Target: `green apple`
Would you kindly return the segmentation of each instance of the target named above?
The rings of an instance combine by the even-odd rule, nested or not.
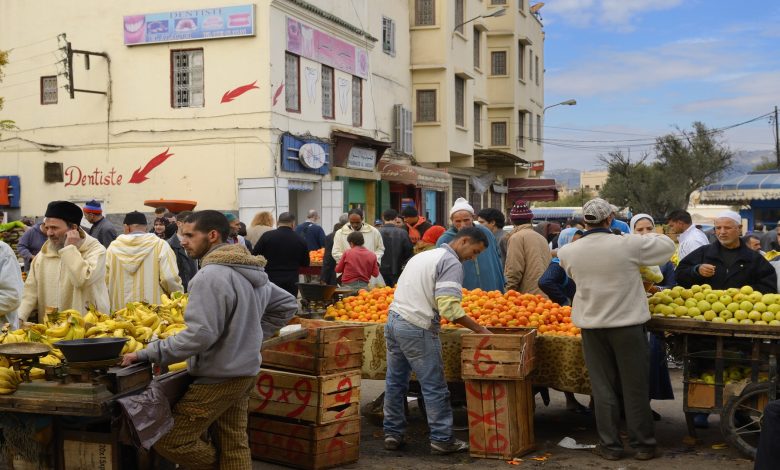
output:
[[[657,304],[653,306],[651,310],[653,314],[663,314],[663,310],[665,306],[661,304]]]
[[[696,301],[693,299],[688,299],[684,301],[684,306],[690,308],[697,307],[697,301]]]
[[[767,308],[768,310],[769,311],[776,314],[779,312],[780,312],[780,304],[774,303],[770,304],[769,303]]]
[[[711,304],[706,301],[702,300],[698,302],[697,303],[697,308],[698,308],[703,312],[704,312],[711,309]]]
[[[749,295],[753,293],[754,291],[752,287],[748,285],[744,286],[743,285],[740,289],[740,292],[746,295]]]
[[[753,310],[753,303],[749,301],[745,300],[740,303],[740,309],[744,310],[749,311]]]
[[[779,312],[775,314],[775,318],[776,320],[780,320],[780,312]]]
[[[780,326],[780,320],[774,319],[775,320],[771,320],[768,324],[772,326]]]
[[[685,299],[689,299],[692,298],[693,294],[693,292],[687,289],[685,289],[681,291],[681,297]]]
[[[693,317],[694,320],[701,321],[706,321],[703,315],[697,315]]]
[[[775,319],[775,315],[773,313],[769,312],[763,312],[762,315],[761,320],[762,320],[768,323],[769,322]]]
[[[741,320],[749,318],[748,317],[748,312],[745,310],[741,310],[741,309],[734,312],[734,318],[741,321]]]
[[[711,309],[717,313],[719,313],[724,310],[725,310],[725,305],[722,303],[717,301],[713,303],[712,302]]]
[[[718,316],[715,316],[711,321],[711,322],[716,323],[724,323],[725,321],[724,319]]]
[[[750,320],[755,321],[761,320],[762,316],[761,312],[755,311],[757,310],[753,310],[749,312],[748,317]]]
[[[719,312],[719,316],[724,319],[726,320],[731,319],[733,318],[733,314],[731,311],[724,309]]]
[[[753,324],[754,322],[752,320],[748,319],[744,319],[739,321],[740,324]]]
[[[705,300],[711,303],[717,302],[719,297],[718,295],[712,292],[705,294]]]
[[[705,299],[705,294],[702,292],[696,292],[695,294],[694,292],[693,298],[698,301],[701,301]]]
[[[719,297],[719,301],[725,305],[727,305],[732,302],[732,297],[728,295],[725,294]]]
[[[711,290],[712,289],[710,285],[708,284],[701,284],[700,286],[702,290],[703,291],[707,290]]]
[[[716,313],[714,311],[710,310],[706,310],[705,312],[704,310],[703,316],[706,321],[712,321],[716,318],[718,318]]]
[[[700,293],[702,290],[702,286],[698,285],[695,285],[691,286],[690,290],[695,293]]]
[[[725,320],[726,323],[737,324],[740,322],[735,319],[736,318],[729,318]]]
[[[675,290],[672,290],[667,293],[668,297],[669,295],[672,299],[679,298],[680,296],[680,292]]]
[[[688,309],[688,315],[692,317],[700,316],[702,312],[701,311],[699,308],[695,307],[691,307],[689,308]],[[774,315],[772,315],[772,318],[774,318]]]
[[[662,297],[662,303],[668,305],[673,303],[673,299],[669,295],[665,295],[663,296]]]
[[[741,293],[738,293],[733,296],[732,297],[735,302],[741,302],[747,299],[747,296]]]
[[[685,288],[681,286],[677,285],[679,286],[675,286],[670,290],[677,292],[681,292],[686,289]]]
[[[767,311],[767,305],[762,302],[758,302],[754,304],[754,310],[761,312],[763,312],[762,313]]]
[[[674,315],[678,317],[688,315],[688,308],[684,306],[677,306],[674,310]]]
[[[726,308],[732,312],[735,312],[740,309],[740,305],[739,304],[735,302],[730,302],[732,303],[727,304]]]
[[[761,301],[761,298],[764,296],[759,292],[755,291],[749,295],[749,300],[755,303]]]
[[[730,288],[726,289],[726,294],[730,296],[733,296],[739,293],[739,289],[733,288]]]
[[[679,316],[678,318],[687,319],[691,319],[693,318],[689,315],[681,315],[683,316]]]
[[[674,308],[671,306],[667,306],[669,305],[665,306],[663,311],[664,315],[669,316],[674,316]]]
[[[776,294],[764,294],[762,297],[761,302],[762,302],[768,305],[774,303],[775,295]]]
[[[768,323],[762,320],[757,320],[759,321],[752,322],[756,325],[768,325]]]
[[[676,297],[678,298],[674,298],[672,303],[675,304],[682,306],[684,305],[685,301],[682,297]]]

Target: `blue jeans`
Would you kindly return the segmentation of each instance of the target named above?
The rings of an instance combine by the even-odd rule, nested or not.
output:
[[[385,329],[387,356],[386,386],[384,401],[384,432],[386,436],[403,436],[406,428],[405,403],[411,372],[414,372],[421,387],[427,413],[427,419],[430,430],[430,440],[436,442],[446,442],[451,440],[452,436],[453,419],[441,352],[441,345],[438,333],[438,319],[435,319],[435,325],[429,330],[423,329],[409,323],[396,313],[390,311]]]

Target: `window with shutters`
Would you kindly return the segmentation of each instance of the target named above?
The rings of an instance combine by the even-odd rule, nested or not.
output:
[[[534,137],[533,122],[533,114],[529,113],[528,120],[528,135],[529,143],[533,141]]]
[[[287,53],[285,55],[285,105],[287,111],[300,112],[300,60],[298,56]]]
[[[518,77],[521,81],[525,79],[524,75],[525,73],[524,66],[525,60],[525,45],[519,42],[518,45]]]
[[[541,115],[537,115],[536,118],[536,132],[537,144],[541,145],[542,137],[542,130]]]
[[[415,26],[428,26],[435,25],[435,0],[415,0]]]
[[[504,5],[506,4],[506,0],[491,0],[491,4],[494,5]]]
[[[482,208],[482,193],[478,193],[472,190],[469,195],[469,203],[473,208],[475,212],[479,212]]]
[[[172,107],[176,108],[191,107],[204,107],[204,66],[203,49],[195,49],[193,50],[171,50],[172,74]]]
[[[354,76],[352,78],[352,124],[354,127],[358,127],[362,126],[362,106],[363,102],[362,93],[362,81],[360,77]]]
[[[42,105],[55,104],[58,102],[57,76],[44,76],[46,77],[41,77],[40,82],[41,97],[40,102]]]
[[[518,139],[517,148],[522,150],[525,146],[525,128],[524,130],[525,122],[525,112],[521,110],[518,113]]]
[[[436,90],[417,90],[416,95],[416,101],[417,113],[416,120],[419,122],[437,122],[436,103]]]
[[[468,182],[466,179],[454,178],[453,176],[452,181],[452,197],[453,201],[459,198],[466,198],[467,194],[467,190]]]
[[[455,30],[460,33],[463,34],[464,31],[463,24],[465,20],[464,15],[464,0],[455,0],[454,16],[455,24],[456,25]]]
[[[474,140],[477,144],[481,142],[481,120],[482,122],[481,113],[482,107],[479,103],[474,103]]]
[[[465,81],[463,78],[456,76],[455,79],[455,117],[456,125],[461,126],[465,126]]]
[[[335,115],[334,84],[334,69],[328,66],[322,65],[321,75],[322,97],[322,117],[328,119],[333,119]]]
[[[481,30],[474,28],[473,31],[473,63],[474,67],[478,69],[481,68]]]
[[[382,16],[382,42],[383,52],[392,56],[395,56],[395,23],[392,19]]]
[[[539,86],[540,82],[539,57],[540,56],[536,56],[535,59],[535,82],[537,86],[538,84]]]
[[[502,207],[503,205],[501,201],[501,193],[498,193],[491,190],[490,195],[490,207],[495,208],[501,211],[502,212],[504,212],[504,208]]]
[[[491,54],[491,75],[507,75],[506,51],[492,51]]]
[[[394,147],[397,152],[409,155],[413,154],[413,148],[412,139],[413,133],[412,114],[411,110],[405,108],[401,105],[394,105],[395,127],[395,133],[394,137],[395,147]]]
[[[529,59],[528,60],[529,82],[533,80],[534,71],[533,68],[533,50],[529,50],[528,55]]]
[[[491,124],[491,145],[496,146],[507,146],[507,126],[506,122],[495,122]]]

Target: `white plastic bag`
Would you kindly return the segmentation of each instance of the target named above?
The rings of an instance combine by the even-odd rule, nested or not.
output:
[[[380,272],[380,274],[376,277],[371,277],[368,284],[368,290],[375,289],[373,288],[380,287],[384,287],[387,285],[386,284]]]

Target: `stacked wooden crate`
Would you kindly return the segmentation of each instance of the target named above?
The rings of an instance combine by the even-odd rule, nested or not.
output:
[[[363,343],[363,326],[340,326],[331,322],[306,322],[309,333],[306,338],[289,342],[263,350],[263,365],[257,383],[250,396],[249,440],[253,458],[282,464],[297,468],[316,470],[334,467],[358,461],[359,456],[360,428],[359,404]]]
[[[469,436],[470,452],[473,457],[504,459],[511,459],[530,451],[535,447],[533,424],[534,401],[531,382],[525,378],[533,371],[535,330],[519,329],[512,333],[487,335],[471,334],[462,336],[461,365],[466,389],[469,420]]]

